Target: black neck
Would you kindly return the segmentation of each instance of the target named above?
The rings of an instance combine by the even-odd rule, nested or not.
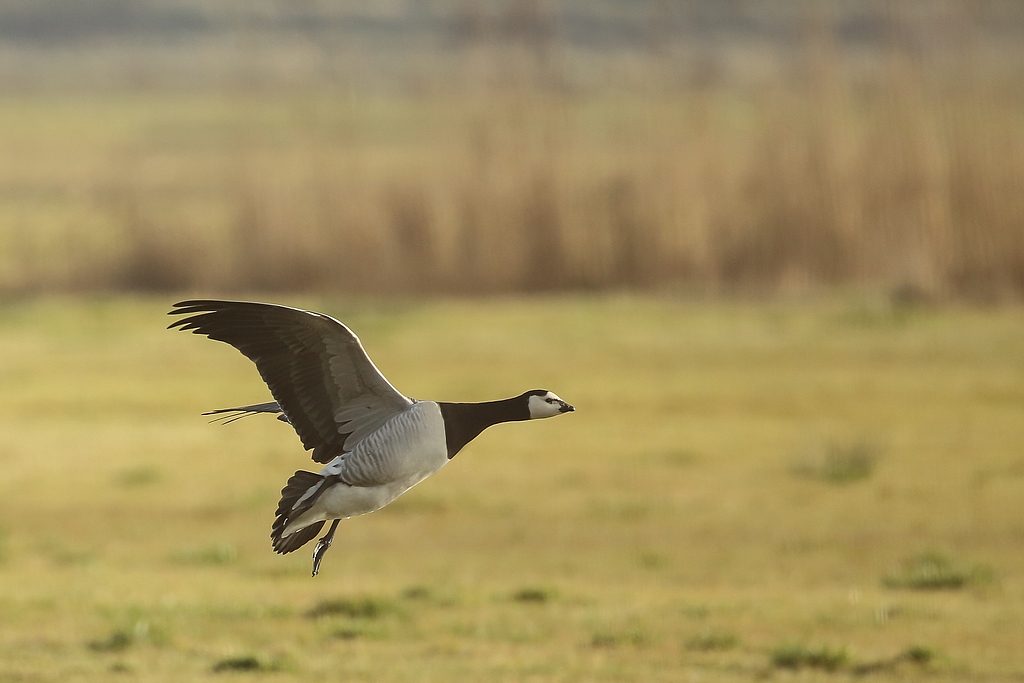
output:
[[[444,420],[448,458],[452,458],[467,444],[489,426],[504,422],[529,420],[529,411],[527,402],[521,396],[503,400],[479,403],[438,403]]]

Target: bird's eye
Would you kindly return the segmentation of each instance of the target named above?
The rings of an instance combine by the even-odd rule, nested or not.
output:
[[[550,398],[547,398],[545,399],[547,403],[552,404],[555,402],[554,399]]]

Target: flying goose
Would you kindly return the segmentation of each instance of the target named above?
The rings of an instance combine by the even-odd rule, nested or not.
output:
[[[269,413],[292,425],[306,450],[312,450],[312,460],[325,466],[318,473],[297,470],[282,490],[271,534],[274,551],[283,554],[296,550],[316,536],[327,520],[333,520],[329,531],[319,539],[313,554],[313,576],[317,575],[323,555],[331,545],[339,520],[376,511],[440,469],[485,428],[498,423],[552,417],[575,409],[549,390],[531,390],[513,398],[479,403],[453,403],[411,399],[398,392],[373,364],[356,335],[346,325],[324,314],[274,304],[212,300],[190,300],[176,303],[169,315],[188,315],[168,326],[231,344],[254,363],[276,401],[213,411],[207,413],[226,423],[254,414]]]

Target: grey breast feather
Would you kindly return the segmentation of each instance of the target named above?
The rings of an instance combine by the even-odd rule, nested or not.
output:
[[[420,472],[425,465],[421,460],[422,439],[426,433],[426,416],[422,409],[411,408],[395,416],[366,439],[359,442],[353,451],[346,453],[339,459],[336,470],[343,482],[354,486],[379,486],[399,481]]]

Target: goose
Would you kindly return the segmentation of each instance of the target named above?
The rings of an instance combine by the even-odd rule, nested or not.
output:
[[[280,555],[296,551],[318,534],[328,520],[333,523],[314,548],[312,575],[317,576],[323,556],[332,544],[339,520],[379,510],[443,467],[486,428],[499,423],[548,418],[574,411],[574,407],[549,391],[537,388],[508,399],[476,403],[459,403],[412,399],[399,392],[374,365],[356,335],[344,324],[328,315],[276,304],[218,300],[189,300],[176,303],[168,315],[186,315],[168,326],[230,344],[252,361],[270,390],[275,401],[209,411],[215,420],[226,423],[256,414],[273,414],[293,427],[314,462],[323,465],[319,472],[297,470],[282,490],[271,533],[272,547]]]

